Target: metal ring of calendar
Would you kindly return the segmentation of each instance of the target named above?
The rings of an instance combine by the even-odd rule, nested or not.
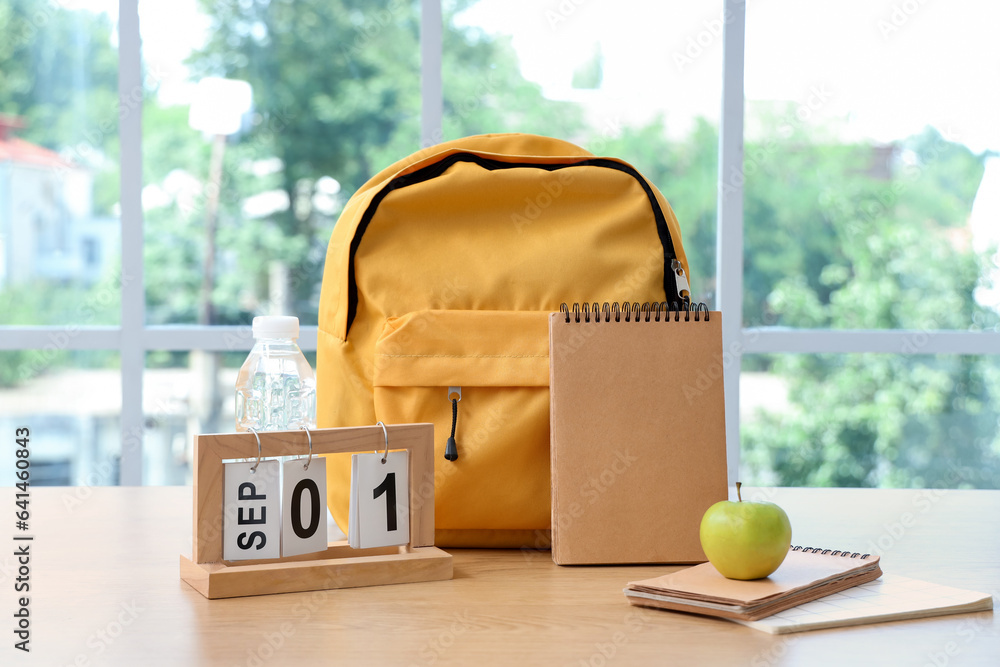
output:
[[[308,438],[308,442],[309,452],[307,461],[302,468],[307,471],[311,463],[311,459],[313,455],[313,450],[311,434],[307,426],[304,425],[299,428],[306,431]]]
[[[381,427],[383,431],[385,444],[385,453],[384,453],[381,461],[383,464],[386,463],[389,450],[388,436],[386,427],[382,421],[378,421],[376,425]]]
[[[262,455],[261,446],[261,442],[258,434],[256,430],[252,427],[248,427],[249,429],[254,435],[256,439],[258,448],[258,454],[256,462],[251,468],[251,473],[255,473],[261,461]]]

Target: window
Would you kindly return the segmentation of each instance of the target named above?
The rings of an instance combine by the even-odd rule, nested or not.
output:
[[[745,76],[746,93],[743,306],[746,350],[779,354],[744,356],[742,383],[748,402],[766,394],[779,402],[743,412],[743,451],[748,477],[786,485],[996,487],[1000,479],[999,388],[994,361],[1000,312],[994,296],[998,279],[996,223],[1000,208],[989,209],[1000,139],[995,121],[997,86],[981,83],[980,67],[1000,64],[1000,49],[987,31],[1000,14],[992,3],[842,2],[800,3],[781,1],[747,4]],[[986,475],[956,475],[952,469],[970,466]]]
[[[119,199],[118,62],[114,18],[106,12],[108,3],[81,3],[72,11],[57,3],[4,0],[0,5],[4,36],[0,51],[0,325],[0,427],[9,433],[25,424],[32,429],[34,484],[116,483],[119,476],[122,377],[116,332],[121,307]],[[12,484],[13,476],[0,482]]]
[[[0,16],[15,37],[0,45],[0,394],[4,420],[25,421],[45,444],[39,451],[54,482],[178,484],[189,480],[191,434],[232,429],[232,378],[251,344],[249,319],[260,313],[297,314],[304,326],[300,343],[314,365],[319,278],[331,229],[348,195],[379,169],[422,146],[478,132],[521,131],[555,135],[630,161],[661,188],[681,220],[697,298],[725,311],[727,410],[731,475],[749,483],[998,486],[1000,380],[992,358],[1000,348],[996,218],[1000,215],[996,85],[982,74],[1000,65],[1000,49],[988,33],[1000,11],[988,0],[935,3],[702,0],[687,3],[422,0],[390,3],[299,0],[199,2],[0,0]],[[991,472],[950,481],[934,471],[942,457]]]

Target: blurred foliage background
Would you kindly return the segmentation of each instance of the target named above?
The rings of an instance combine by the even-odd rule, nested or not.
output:
[[[745,357],[743,371],[779,377],[787,395],[784,408],[751,414],[742,424],[743,480],[755,484],[839,486],[1000,486],[1000,365],[993,357],[920,355],[924,332],[938,329],[997,330],[998,315],[972,298],[992,267],[990,253],[973,251],[967,223],[988,154],[976,154],[932,128],[888,145],[839,141],[794,122],[794,108],[760,104],[747,110],[767,132],[746,136],[744,179],[744,325],[834,329],[914,330],[912,354],[756,355]],[[526,131],[565,138],[632,162],[663,191],[676,210],[699,299],[711,301],[714,293],[717,191],[718,127],[702,118],[680,139],[660,117],[638,126],[625,126],[612,137],[589,124],[583,104],[546,100],[539,86],[522,78],[511,42],[454,21],[469,2],[446,2],[444,137],[420,137],[419,21],[415,2],[393,2],[376,12],[361,0],[202,0],[210,37],[188,60],[192,81],[209,75],[246,80],[254,87],[254,111],[244,131],[227,142],[219,216],[215,324],[245,324],[268,303],[275,261],[285,268],[292,309],[305,324],[315,324],[326,243],[346,198],[377,171],[426,144],[465,135],[497,131]],[[118,214],[117,58],[107,15],[26,0],[0,0],[0,23],[24,39],[0,40],[0,112],[27,118],[22,138],[71,156],[94,173],[94,214]],[[155,75],[147,77],[142,94],[144,179],[156,200],[145,207],[145,275],[149,323],[194,323],[198,311],[210,142],[188,127],[188,107],[163,104]],[[64,324],[64,314],[89,303],[85,324],[115,322],[120,303],[105,296],[118,275],[116,264],[99,284],[35,283],[0,290],[0,324]],[[5,355],[0,384],[11,386],[69,362],[69,355],[26,351]],[[602,56],[598,51],[576,79],[581,88],[600,85]],[[27,29],[42,4],[50,14],[44,32]],[[251,211],[248,203],[267,194],[286,204]],[[150,365],[180,364],[178,354],[154,353]]]

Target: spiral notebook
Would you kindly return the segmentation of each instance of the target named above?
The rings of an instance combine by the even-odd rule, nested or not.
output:
[[[552,513],[552,557],[557,564],[688,563],[705,561],[698,534],[701,517],[712,504],[728,497],[727,481],[721,313],[709,311],[703,304],[678,311],[661,304],[576,305],[550,315],[550,394]]]
[[[772,634],[785,634],[805,631],[991,610],[994,601],[990,595],[895,575],[882,576],[878,557],[847,552],[803,549],[796,547],[777,571],[765,580],[737,581],[725,579],[708,563],[660,577],[630,583],[624,591],[629,604],[720,617]]]
[[[788,609],[876,579],[882,575],[879,556],[796,546],[791,549],[779,568],[767,578],[747,581],[727,579],[709,562],[654,578],[629,583],[624,592],[629,602],[634,605],[690,612],[738,620],[755,621]]]

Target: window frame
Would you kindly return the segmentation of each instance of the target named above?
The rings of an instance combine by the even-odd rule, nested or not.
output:
[[[147,324],[144,280],[142,190],[142,96],[132,94],[143,89],[138,0],[119,0],[119,130],[121,149],[121,317],[120,326],[3,326],[0,350],[44,349],[59,341],[62,349],[120,351],[122,396],[120,485],[143,484],[143,382],[146,352],[157,350],[189,351],[194,350],[221,351],[249,350],[251,342],[242,326],[160,326]],[[725,350],[726,418],[730,485],[736,482],[740,466],[739,382],[743,355],[767,353],[867,353],[988,355],[1000,350],[1000,332],[925,330],[816,330],[742,326],[741,317],[723,318],[723,340]],[[721,0],[724,14],[722,89],[719,141],[718,183],[727,182],[727,188],[719,188],[717,203],[717,308],[724,313],[743,313],[743,179],[726,179],[726,174],[743,174],[745,0]],[[442,57],[443,28],[441,0],[421,0],[421,140],[424,147],[442,142],[443,100]],[[299,344],[304,351],[316,350],[317,327],[302,327]],[[73,335],[63,335],[70,327]]]

